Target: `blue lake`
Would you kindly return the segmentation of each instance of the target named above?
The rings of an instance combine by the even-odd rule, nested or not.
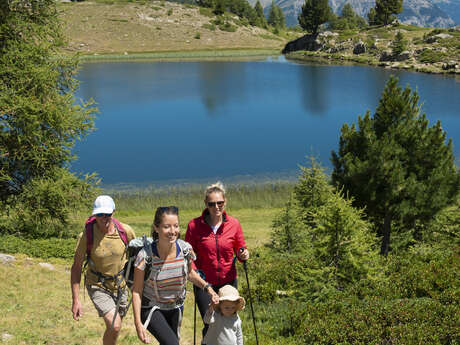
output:
[[[221,61],[181,62],[107,62],[85,64],[77,77],[82,82],[76,97],[96,100],[100,112],[95,122],[96,130],[75,146],[75,152],[80,158],[71,165],[74,172],[97,172],[105,185],[121,183],[134,184],[165,183],[224,180],[292,177],[298,174],[298,165],[306,165],[306,155],[315,155],[325,167],[331,168],[329,159],[332,150],[337,150],[341,126],[345,123],[356,123],[358,115],[363,115],[368,109],[373,114],[386,82],[392,73],[398,77],[402,86],[408,85],[419,93],[422,109],[426,113],[431,125],[440,120],[449,138],[453,138],[455,155],[460,158],[460,80],[450,76],[441,76],[360,66],[336,66],[293,63],[277,57],[254,61],[225,62]]]

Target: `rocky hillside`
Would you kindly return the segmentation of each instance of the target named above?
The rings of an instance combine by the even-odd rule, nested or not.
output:
[[[404,0],[403,5],[403,11],[398,17],[402,23],[428,27],[450,27],[460,23],[460,0]],[[333,12],[340,15],[342,8],[347,2],[351,4],[357,14],[366,18],[370,8],[375,7],[375,0],[328,0]],[[286,21],[288,25],[297,25],[297,17],[305,0],[275,0],[275,3],[282,9],[286,16]],[[267,12],[271,4],[271,0],[260,0]],[[249,0],[253,4],[258,0]]]
[[[321,59],[334,62],[355,62],[388,68],[414,70],[418,72],[460,74],[460,28],[442,29],[419,28],[415,26],[395,25],[389,25],[385,27],[376,27],[354,32],[322,32],[317,37],[310,35],[306,35],[294,41],[289,42],[283,51],[289,58],[304,59]],[[397,33],[402,34],[402,40],[397,39]]]
[[[64,29],[68,40],[66,50],[80,52],[86,55],[103,54],[127,54],[144,52],[187,51],[226,49],[272,49],[281,50],[288,40],[287,37],[277,36],[266,30],[248,25],[242,20],[236,16],[227,14],[223,17],[218,18],[208,9],[166,1],[155,0],[147,2],[127,2],[101,1],[67,2],[59,4],[60,15],[65,25]]]

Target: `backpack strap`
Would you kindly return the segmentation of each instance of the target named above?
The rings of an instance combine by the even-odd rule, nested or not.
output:
[[[121,224],[116,218],[112,217],[112,220],[116,227],[118,231],[120,237],[123,242],[126,246],[128,245],[128,241],[127,234],[125,230]]]
[[[96,221],[96,217],[94,216],[92,216],[88,218],[85,223],[85,233],[87,244],[86,252],[87,256],[87,259],[89,259],[90,254],[93,244],[93,225]]]
[[[93,226],[96,221],[96,217],[95,216],[91,216],[86,220],[85,225],[85,233],[87,241],[87,248],[86,250],[87,258],[89,258],[93,244],[94,240],[93,231]],[[128,246],[128,241],[127,234],[125,230],[121,224],[116,218],[112,217],[112,220],[119,235],[125,246]]]

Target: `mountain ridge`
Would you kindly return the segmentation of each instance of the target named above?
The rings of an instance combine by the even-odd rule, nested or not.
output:
[[[403,5],[403,12],[398,15],[398,19],[404,24],[408,24],[427,27],[439,27],[443,28],[455,26],[460,23],[460,0],[404,0]],[[348,1],[358,15],[367,18],[367,14],[371,8],[375,6],[375,0],[329,0],[329,5],[335,14],[340,14],[342,8]],[[298,24],[297,17],[305,0],[275,0],[275,2],[283,11],[286,17],[286,24],[290,26],[294,26]],[[271,0],[259,0],[267,14],[271,5]],[[248,0],[253,5],[258,1],[256,0]]]

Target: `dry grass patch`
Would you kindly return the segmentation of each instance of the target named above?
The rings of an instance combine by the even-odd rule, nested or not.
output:
[[[237,26],[236,32],[226,32],[219,29],[213,30],[211,21],[215,18],[201,13],[199,7],[170,2],[154,1],[147,3],[98,3],[87,1],[81,2],[64,3],[59,5],[60,15],[65,25],[64,29],[69,41],[65,49],[72,52],[76,51],[86,54],[106,54],[169,51],[179,51],[217,49],[281,49],[287,43],[285,39],[276,40],[264,38],[263,34],[269,35],[268,31],[257,27],[245,26]],[[237,17],[229,17],[232,25],[236,25]],[[194,39],[196,32],[200,32],[200,39]]]

